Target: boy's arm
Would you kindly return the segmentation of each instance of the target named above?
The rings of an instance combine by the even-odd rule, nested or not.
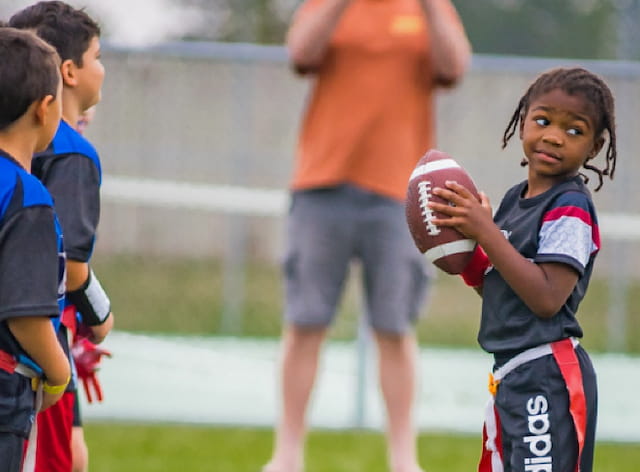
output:
[[[50,318],[45,316],[31,316],[29,317],[15,317],[7,319],[7,324],[12,334],[31,359],[35,361],[43,370],[45,381],[42,410],[56,403],[63,394],[70,378],[70,365],[57,337]]]
[[[67,260],[67,295],[83,316],[84,324],[90,329],[90,334],[89,338],[93,343],[98,344],[102,342],[111,330],[113,328],[114,318],[113,314],[110,310],[109,299],[104,291],[94,289],[92,294],[87,297],[85,293],[89,285],[90,288],[92,281],[95,285],[96,280],[89,267],[88,263],[79,261]],[[90,310],[93,315],[92,317],[93,321],[88,323],[88,319],[86,310]],[[100,306],[105,304],[107,306],[106,310]],[[94,306],[87,306],[88,303]]]
[[[434,210],[448,215],[450,218],[434,220],[434,224],[453,227],[467,236],[477,241],[487,254],[494,268],[498,271],[513,290],[538,317],[547,318],[554,316],[566,301],[574,288],[579,274],[567,264],[552,262],[538,264],[523,257],[504,236],[493,220],[489,201],[485,194],[481,192],[481,202],[477,201],[466,188],[454,182],[447,182],[447,189],[437,188],[433,193],[456,205],[454,206],[432,202],[428,205]]]
[[[79,303],[83,304],[83,291],[92,281],[92,275],[94,284],[98,281],[92,273],[88,262],[92,254],[100,211],[100,177],[96,164],[89,158],[80,154],[71,154],[56,160],[48,171],[46,185],[54,197],[56,210],[63,230],[67,260],[67,295],[73,294],[81,296]],[[100,289],[97,298],[97,302],[108,305],[106,313],[99,310],[99,319],[92,318],[87,324],[91,332],[90,340],[95,343],[101,343],[113,327],[113,317],[108,307],[109,303],[105,293]],[[87,315],[76,302],[76,306],[87,322]]]

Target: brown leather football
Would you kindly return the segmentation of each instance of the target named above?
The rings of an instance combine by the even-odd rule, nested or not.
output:
[[[475,250],[476,242],[467,238],[455,229],[447,227],[438,227],[431,222],[435,218],[446,218],[446,216],[433,211],[427,206],[428,201],[447,202],[432,194],[432,189],[436,187],[445,188],[445,181],[455,181],[468,189],[479,199],[478,191],[473,181],[467,172],[452,158],[442,151],[431,149],[418,162],[409,180],[405,205],[406,217],[410,232],[417,247],[423,254],[440,269],[450,274],[459,274],[464,270]]]

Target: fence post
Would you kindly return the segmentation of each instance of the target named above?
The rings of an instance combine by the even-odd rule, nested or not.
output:
[[[247,247],[247,236],[248,232],[246,215],[227,215],[227,239],[224,250],[223,271],[223,310],[221,319],[220,330],[223,334],[241,334],[245,299]],[[252,146],[252,134],[245,131],[252,128],[250,122],[254,116],[249,112],[252,99],[253,85],[245,64],[241,62],[232,64],[232,73],[233,77],[232,94],[234,98],[231,114],[233,139],[231,140],[234,152],[230,154],[228,164],[229,182],[233,184],[243,184],[243,177],[247,161],[247,155]]]

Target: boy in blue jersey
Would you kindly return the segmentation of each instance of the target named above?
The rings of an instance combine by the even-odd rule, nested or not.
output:
[[[61,398],[70,378],[69,362],[57,338],[54,325],[60,313],[59,300],[64,294],[64,253],[62,249],[61,236],[49,194],[42,184],[30,174],[32,155],[46,147],[55,133],[61,114],[61,85],[58,56],[53,48],[31,33],[0,26],[0,472],[18,472],[21,468],[24,443],[32,427],[37,402],[43,410],[53,405]],[[42,377],[36,400],[31,377]]]
[[[479,243],[475,258],[462,274],[466,282],[477,289],[483,297],[479,342],[484,349],[494,355],[495,364],[490,383],[491,400],[488,406],[484,434],[484,449],[479,468],[480,472],[590,472],[593,467],[597,405],[596,375],[588,355],[577,341],[584,335],[576,316],[578,307],[586,292],[600,242],[596,213],[583,170],[594,171],[599,179],[596,191],[603,185],[603,176],[613,176],[617,156],[613,95],[601,78],[581,68],[559,68],[542,74],[521,98],[503,137],[503,148],[517,130],[525,153],[521,164],[528,167],[528,178],[508,190],[493,219],[489,202],[484,194],[478,202],[464,187],[449,181],[446,189],[434,189],[434,193],[456,205],[430,204],[432,209],[450,216],[433,222],[438,225],[453,227]],[[608,137],[604,170],[592,164]]]
[[[89,265],[94,245],[100,210],[101,164],[96,150],[75,128],[82,114],[99,101],[104,74],[104,68],[100,61],[100,27],[86,12],[59,1],[43,1],[28,7],[13,15],[9,21],[10,26],[32,30],[56,49],[61,58],[62,94],[62,120],[49,148],[34,157],[33,172],[51,193],[64,235],[67,258],[67,292],[63,320],[70,343],[78,332],[85,334],[95,343],[100,343],[111,329],[113,322],[109,299]],[[38,423],[43,425],[39,439],[36,470],[44,472],[70,472],[72,458],[71,447],[73,430],[77,434],[82,432],[77,406],[77,388],[73,388],[55,409],[39,416]],[[77,442],[81,447],[75,456],[73,470],[81,471],[87,468],[86,450],[82,450],[84,442],[81,436]],[[98,384],[92,381],[84,386],[94,387]]]

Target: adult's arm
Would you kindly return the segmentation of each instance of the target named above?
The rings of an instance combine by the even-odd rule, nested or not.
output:
[[[353,0],[326,0],[313,7],[313,14],[303,14],[304,10],[308,8],[310,3],[314,3],[314,0],[307,0],[296,13],[287,35],[286,42],[290,59],[296,69],[302,71],[313,69],[319,66],[326,52],[331,36],[344,12]]]
[[[434,70],[437,80],[441,85],[450,86],[459,81],[467,70],[471,57],[471,46],[461,21],[453,5],[450,0],[419,0],[424,11],[430,34],[431,53]]]

